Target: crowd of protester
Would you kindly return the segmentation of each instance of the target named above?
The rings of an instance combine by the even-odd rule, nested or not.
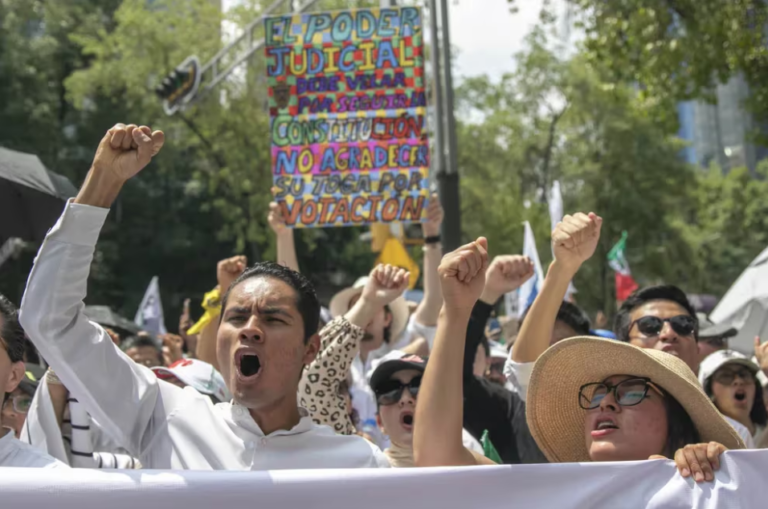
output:
[[[728,349],[728,338],[736,333],[698,316],[682,290],[669,284],[639,289],[622,303],[615,318],[612,340],[595,333],[588,316],[575,303],[564,301],[570,282],[597,247],[603,220],[594,213],[567,215],[551,234],[554,258],[534,303],[525,311],[516,334],[491,314],[502,296],[517,289],[535,273],[531,259],[513,254],[489,258],[487,240],[482,237],[445,255],[439,241],[443,212],[437,199],[431,200],[424,224],[423,299],[414,307],[403,298],[411,276],[405,269],[383,264],[336,294],[323,309],[308,278],[300,273],[293,235],[273,203],[267,219],[277,239],[277,261],[249,264],[243,255],[220,261],[216,268],[216,285],[201,302],[206,314],[193,325],[187,301],[176,333],[157,338],[147,334],[124,337],[86,318],[83,305],[94,249],[106,217],[123,184],[142,170],[163,147],[163,132],[118,123],[102,138],[86,181],[42,243],[19,308],[0,295],[0,381],[4,394],[0,423],[5,430],[0,442],[0,466],[243,470],[408,467],[672,459],[683,476],[711,482],[723,450],[768,447],[768,416],[763,388],[768,379],[768,348],[756,337],[754,357]],[[28,355],[30,341],[39,358]]]

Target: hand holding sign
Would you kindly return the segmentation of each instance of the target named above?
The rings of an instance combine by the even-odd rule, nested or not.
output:
[[[269,205],[268,222],[274,233],[279,236],[280,234],[290,233],[290,231],[286,225],[285,219],[282,213],[280,206],[275,202],[271,202]]]
[[[422,224],[422,230],[425,238],[438,236],[440,234],[440,230],[444,217],[444,211],[437,194],[433,193],[430,198],[430,202],[427,208],[426,219]]]

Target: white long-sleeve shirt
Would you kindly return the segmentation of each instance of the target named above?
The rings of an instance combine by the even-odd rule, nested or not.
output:
[[[5,428],[0,428],[0,433],[6,433],[0,440],[0,467],[18,467],[41,468],[68,468],[68,466],[42,451],[22,442],[15,438],[13,431]]]
[[[303,409],[301,421],[291,430],[281,430],[265,435],[250,415],[248,409],[235,403],[221,403],[214,406],[209,398],[188,387],[183,389],[161,381],[148,369],[135,363],[116,347],[101,326],[90,321],[83,313],[89,271],[96,242],[109,210],[69,202],[62,216],[46,237],[30,274],[22,304],[20,319],[25,331],[69,391],[116,442],[149,469],[251,470],[389,467],[383,452],[361,437],[337,435],[328,427],[314,424]]]

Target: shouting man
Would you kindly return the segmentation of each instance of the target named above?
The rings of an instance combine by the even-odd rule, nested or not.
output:
[[[28,282],[22,306],[21,320],[31,339],[72,394],[118,443],[141,461],[145,468],[246,470],[380,467],[389,465],[381,451],[360,437],[336,435],[331,428],[314,424],[297,402],[297,389],[303,367],[313,360],[319,349],[318,323],[320,307],[313,287],[304,276],[273,263],[260,263],[244,271],[231,285],[223,297],[216,349],[220,370],[235,400],[214,405],[209,398],[189,387],[183,389],[160,380],[147,368],[133,362],[115,346],[102,327],[88,320],[82,312],[87,280],[97,237],[111,206],[125,182],[143,169],[160,150],[164,141],[164,133],[141,126],[117,124],[102,138],[91,169],[76,199],[68,204],[60,220],[49,233],[40,250]]]

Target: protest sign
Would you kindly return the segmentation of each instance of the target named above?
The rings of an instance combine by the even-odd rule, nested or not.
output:
[[[429,155],[425,120],[426,108],[423,69],[422,15],[416,7],[369,9],[272,17],[265,19],[265,34],[270,113],[273,192],[290,227],[320,227],[358,225],[375,222],[422,221],[429,198],[428,179]]]

